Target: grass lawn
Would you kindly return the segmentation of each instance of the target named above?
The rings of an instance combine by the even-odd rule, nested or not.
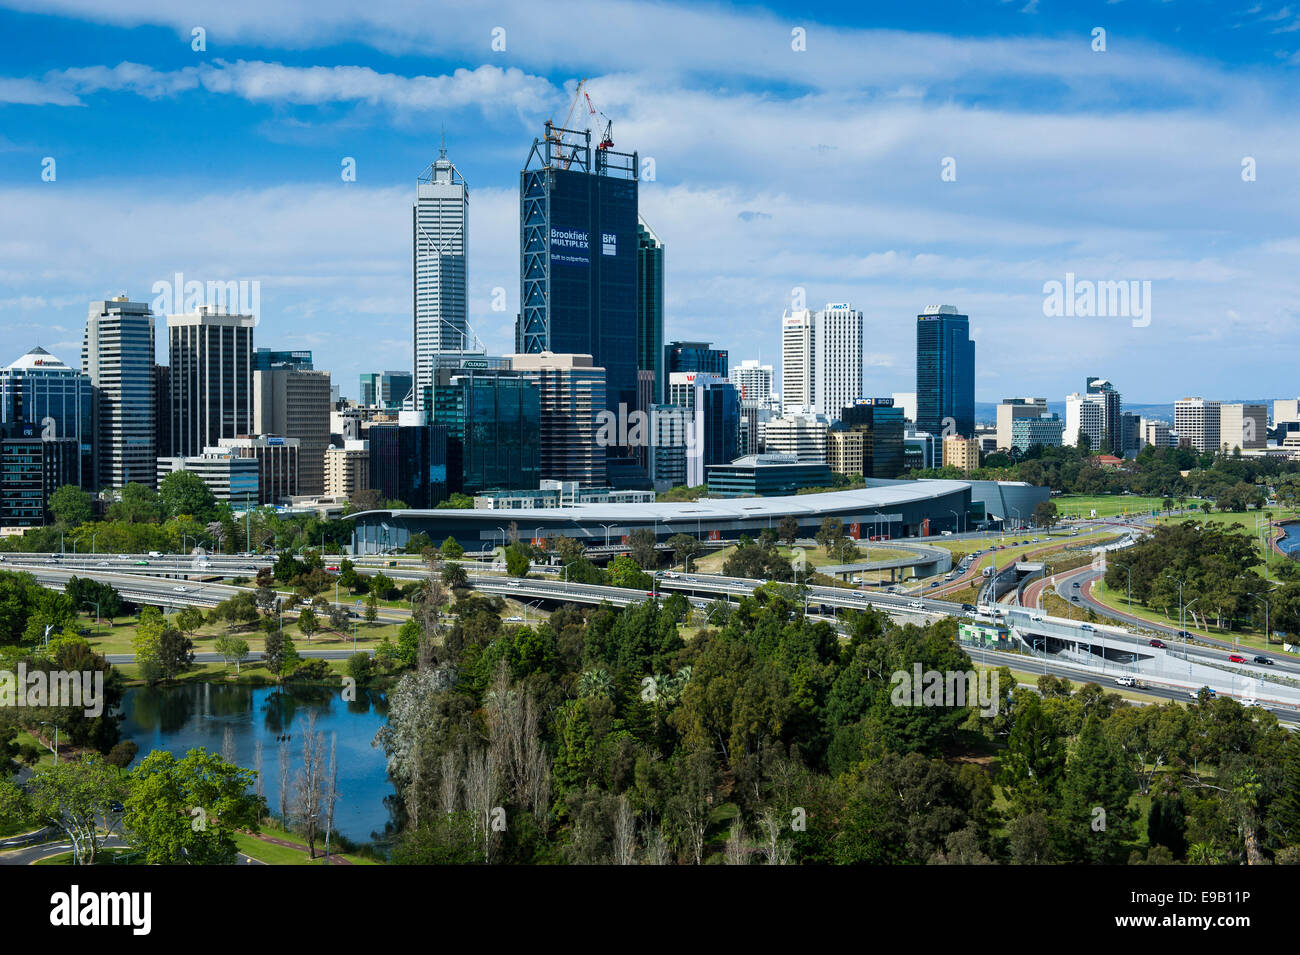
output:
[[[99,851],[96,857],[96,865],[113,865],[113,856],[128,854],[133,850],[122,848],[106,848]],[[74,854],[70,851],[38,861],[34,865],[74,865]]]
[[[97,652],[104,654],[130,654],[134,652],[133,642],[137,632],[138,618],[126,618],[116,621],[111,627],[105,620],[96,626],[92,615],[79,618],[78,625],[89,630],[88,640]],[[285,616],[284,626],[298,649],[336,649],[351,648],[353,641],[351,629],[341,634],[328,629],[317,631],[310,640],[296,627],[296,617]],[[357,625],[357,649],[372,649],[386,636],[395,641],[400,625],[396,623],[380,623],[370,624],[362,620]],[[191,635],[195,645],[195,652],[215,652],[215,639],[227,633],[226,624],[205,624]],[[264,638],[260,629],[239,628],[234,634],[247,642],[252,652],[259,652],[264,649]]]
[[[278,824],[269,822],[262,825],[261,834],[275,838],[284,839],[298,844],[299,848],[277,845],[243,832],[235,832],[234,838],[240,852],[269,865],[323,865],[324,838],[316,840],[317,857],[314,861],[309,859],[305,838],[298,833],[286,833]],[[358,865],[378,865],[383,863],[369,857],[348,853],[340,854],[332,852],[332,856],[344,858]]]
[[[1055,503],[1060,516],[1088,518],[1094,509],[1097,517],[1135,516],[1150,516],[1152,511],[1159,511],[1163,508],[1164,497],[1119,494],[1089,495],[1066,494],[1050,499]],[[1178,505],[1176,498],[1174,506],[1191,508],[1199,503],[1200,499],[1188,497],[1183,505]]]
[[[1179,615],[1176,606],[1168,616],[1159,610],[1148,607],[1136,601],[1130,607],[1123,592],[1108,588],[1104,594],[1099,587],[1094,587],[1092,592],[1095,599],[1107,606],[1146,621],[1179,628]],[[1270,646],[1266,646],[1262,630],[1249,628],[1236,631],[1228,631],[1213,627],[1207,628],[1199,627],[1189,614],[1186,619],[1186,629],[1195,636],[1209,636],[1219,640],[1239,643],[1242,648],[1276,653],[1282,651],[1281,645],[1275,639]]]

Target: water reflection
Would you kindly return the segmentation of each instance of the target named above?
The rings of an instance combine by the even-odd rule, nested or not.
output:
[[[232,731],[238,765],[255,769],[257,742],[262,744],[263,793],[273,814],[279,807],[279,750],[285,746],[290,756],[290,799],[293,792],[293,779],[301,763],[306,717],[315,711],[317,731],[325,734],[327,753],[331,734],[336,734],[340,797],[336,812],[336,829],[355,842],[382,841],[393,822],[388,803],[395,790],[387,777],[384,753],[370,743],[386,719],[386,697],[358,689],[356,701],[344,701],[338,690],[320,686],[286,688],[194,683],[172,687],[131,689],[125,694],[122,736],[138,743],[142,757],[154,749],[165,749],[180,757],[188,750],[201,746],[220,754],[227,727]]]

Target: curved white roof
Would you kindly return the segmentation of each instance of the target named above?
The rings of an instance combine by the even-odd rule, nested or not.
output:
[[[63,361],[37,346],[6,367],[6,370],[31,370],[72,371]]]

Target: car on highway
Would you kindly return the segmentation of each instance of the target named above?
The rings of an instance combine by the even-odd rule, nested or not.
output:
[[[1139,684],[1135,677],[1129,676],[1116,677],[1115,681],[1116,685],[1128,687],[1137,687]]]
[[[1167,646],[1162,640],[1152,638],[1148,642],[1148,646],[1161,649],[1167,649]]]
[[[506,618],[506,622],[523,622],[523,617],[517,615]]]
[[[934,581],[929,584],[929,588],[935,588],[940,586],[941,582],[937,581]]]
[[[1044,618],[1043,614],[1038,613],[1030,615],[1031,622],[1037,622],[1035,623],[1043,622]]]
[[[1260,655],[1256,655],[1253,659],[1253,663],[1264,665],[1273,665],[1273,661],[1268,657]]]
[[[1239,663],[1243,663],[1247,662],[1245,657],[1239,654],[1235,654],[1235,653],[1228,656],[1228,662]]]
[[[1095,632],[1096,628],[1092,625],[1086,622],[1080,624],[1080,630],[1084,631]]]
[[[116,557],[117,560],[122,561],[126,561],[130,560],[130,555],[124,554],[118,554]]]
[[[149,561],[141,559],[134,562],[134,565],[139,566],[149,566]]]
[[[1261,707],[1261,705],[1257,699],[1248,697],[1249,698],[1244,698],[1240,701],[1240,705],[1245,708],[1254,708]]]
[[[961,606],[962,611],[975,611],[975,606],[964,602]]]
[[[1079,589],[1081,584],[1077,581],[1072,583],[1072,588],[1075,589]]]
[[[507,582],[507,586],[514,587],[519,587],[521,583],[517,580],[512,580]]]
[[[173,588],[173,591],[179,593],[183,593],[187,592],[187,588],[183,586],[177,586]]]
[[[327,572],[339,572],[339,565],[331,565],[326,567]]]
[[[98,567],[106,567],[110,566],[108,561],[99,561],[97,564]]]
[[[910,609],[923,609],[924,605],[922,601],[916,600],[918,601],[910,601],[908,605]]]
[[[1185,640],[1189,640],[1193,639],[1193,635],[1191,632],[1184,630],[1180,630],[1175,632],[1175,636]]]
[[[1215,690],[1207,685],[1197,689],[1189,689],[1188,694],[1193,699],[1198,699],[1201,693],[1205,692],[1209,697],[1213,698],[1217,696],[1217,694]]]

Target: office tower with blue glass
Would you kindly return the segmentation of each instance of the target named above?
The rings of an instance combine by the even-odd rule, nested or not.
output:
[[[635,153],[614,152],[609,134],[594,148],[590,131],[569,130],[547,123],[543,138],[534,141],[520,179],[521,303],[516,328],[516,353],[587,354],[606,374],[605,408],[618,417],[637,409],[639,248],[638,225],[638,160]],[[609,462],[608,478],[616,486],[639,471],[641,481],[648,484],[644,471],[636,466],[635,447],[612,445],[604,449]]]
[[[917,430],[947,436],[955,434],[969,437],[974,434],[974,378],[975,346],[969,335],[969,318],[950,305],[927,306],[917,317],[917,353],[916,362]]]
[[[35,427],[35,434],[48,440],[71,439],[77,450],[70,463],[74,483],[87,490],[95,490],[98,486],[94,465],[94,438],[93,391],[89,376],[75,370],[39,346],[34,348],[0,371],[0,426],[11,430],[26,423]]]

